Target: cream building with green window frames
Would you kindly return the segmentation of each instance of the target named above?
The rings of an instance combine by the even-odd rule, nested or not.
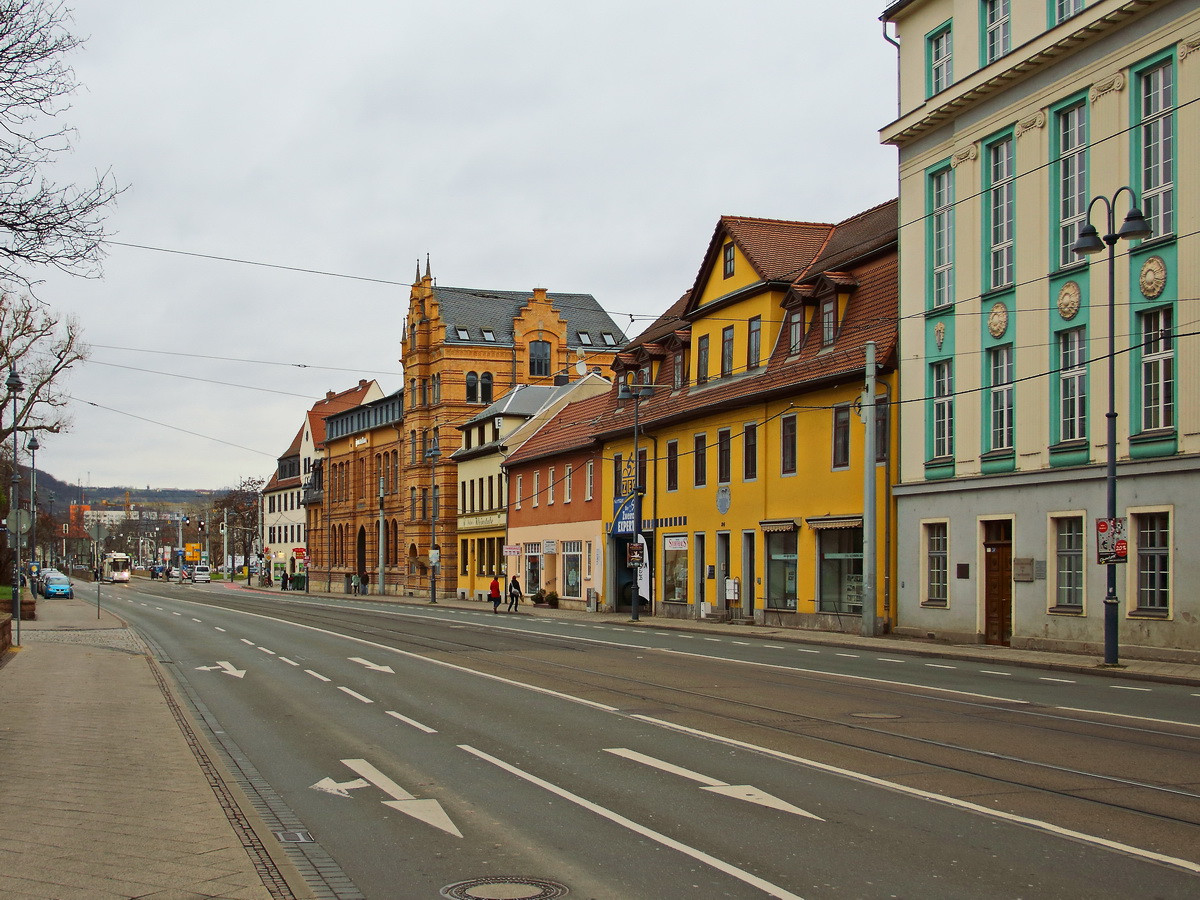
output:
[[[1130,186],[1153,230],[1150,239],[1116,245],[1114,354],[1118,515],[1128,517],[1128,562],[1118,571],[1121,655],[1200,657],[1200,563],[1180,549],[1200,525],[1200,513],[1180,499],[1200,495],[1200,392],[1186,389],[1200,377],[1200,346],[1188,305],[1200,289],[1196,155],[1190,146],[1200,128],[1200,9],[1182,0],[900,0],[882,15],[899,54],[899,116],[880,133],[900,154],[900,226],[901,466],[898,486],[899,629],[960,640],[1099,652],[1106,571],[1097,561],[1096,520],[1106,514],[1108,269],[1105,253],[1084,257],[1072,251],[1093,200]],[[1124,191],[1114,201],[1115,229],[1120,227],[1131,198]],[[1108,234],[1103,201],[1096,202],[1089,221]]]

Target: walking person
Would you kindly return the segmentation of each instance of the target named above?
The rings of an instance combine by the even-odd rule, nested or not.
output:
[[[501,590],[497,575],[493,575],[489,588],[489,598],[493,605],[493,612],[498,614],[498,608],[501,602]]]
[[[369,575],[366,571],[360,574],[360,586],[361,594],[365,596],[369,594]]]
[[[280,580],[281,586],[281,591],[289,591],[290,577],[287,571],[285,569],[281,574]]]
[[[516,612],[520,601],[522,597],[522,591],[517,576],[514,574],[508,586],[509,603],[507,608],[509,612]]]
[[[360,574],[354,573],[351,580],[352,594],[357,596],[360,592],[361,584]]]

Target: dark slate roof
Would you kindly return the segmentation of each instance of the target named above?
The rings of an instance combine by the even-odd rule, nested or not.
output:
[[[461,431],[485,421],[486,422],[497,416],[516,416],[528,418],[534,416],[544,407],[555,400],[558,395],[570,390],[572,385],[568,383],[563,385],[538,385],[520,384],[472,418],[457,426]]]
[[[510,346],[514,343],[513,321],[532,298],[532,292],[498,291],[438,286],[433,287],[433,300],[438,303],[441,317],[446,326],[445,343],[450,344],[490,344]],[[591,294],[547,293],[552,305],[568,323],[568,349],[617,350],[626,341],[623,332]],[[482,328],[491,328],[496,338],[495,342],[485,341]],[[586,345],[578,339],[580,330],[589,334],[592,343]],[[467,329],[469,336],[467,340],[459,339],[457,328]],[[615,343],[611,345],[605,343],[602,333],[612,334]]]

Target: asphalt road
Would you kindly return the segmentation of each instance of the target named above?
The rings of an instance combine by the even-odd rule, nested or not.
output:
[[[1102,678],[855,652],[555,619],[492,615],[489,606],[471,610],[252,594],[223,587],[139,584],[104,588],[104,601],[155,644],[211,731],[273,803],[284,804],[348,879],[336,896],[373,898],[439,897],[451,886],[474,881],[472,897],[553,897],[560,884],[574,897],[609,898],[1008,898],[1195,897],[1200,891],[1200,701],[1194,688],[1158,684],[1133,687]]]

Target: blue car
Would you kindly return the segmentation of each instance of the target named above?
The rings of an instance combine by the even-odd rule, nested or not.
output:
[[[54,597],[65,597],[73,599],[73,586],[70,580],[64,575],[49,575],[46,580],[43,589],[43,596],[47,598]]]

